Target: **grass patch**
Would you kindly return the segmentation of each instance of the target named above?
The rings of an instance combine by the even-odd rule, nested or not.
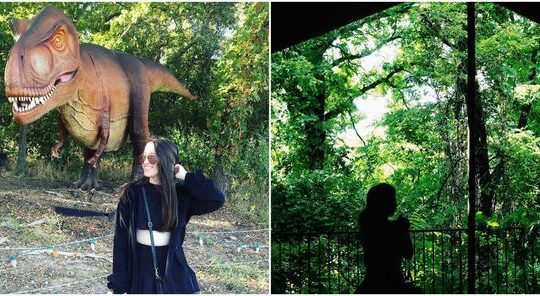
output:
[[[252,175],[245,178],[231,178],[231,189],[228,196],[227,206],[228,212],[241,220],[251,223],[263,226],[269,224],[268,206],[268,184]],[[83,165],[82,159],[74,158],[69,160],[61,159],[55,162],[47,159],[38,158],[34,155],[29,155],[25,174],[25,178],[51,183],[57,183],[61,186],[69,186],[73,183],[79,180]],[[110,156],[102,159],[98,175],[98,183],[105,188],[117,189],[123,184],[129,181],[132,163],[130,158]],[[0,177],[8,177],[16,175],[16,161],[11,161],[6,169],[0,170]]]
[[[268,200],[268,195],[265,184],[257,184],[249,179],[240,183],[234,182],[232,185],[231,195],[228,201],[229,205],[228,206],[235,214],[238,217],[242,220],[246,220],[251,221],[259,225],[269,225]]]
[[[62,233],[61,229],[61,225],[60,218],[56,216],[47,217],[45,223],[30,227],[21,234],[18,238],[22,244],[27,245],[41,245],[52,244],[64,240],[68,237]]]
[[[8,227],[16,230],[24,226],[25,224],[12,217],[5,217],[1,220],[0,221],[0,227]],[[8,215],[12,215],[11,213],[7,213]]]
[[[212,266],[202,269],[198,267],[198,275],[207,284],[213,284],[227,288],[227,293],[238,294],[247,294],[268,293],[269,290],[268,273],[267,267],[262,266],[251,262],[257,260],[245,260],[249,262],[244,265],[229,265],[232,264],[236,264],[238,263],[216,259],[211,261]]]
[[[69,162],[44,160],[45,159],[32,159],[30,158],[27,163],[27,168],[25,174],[28,178],[59,182],[70,184],[79,180],[82,172],[83,165],[82,160],[78,160]],[[106,185],[115,187],[120,185],[129,181],[131,170],[131,161],[116,159],[102,159],[98,173],[98,182],[104,182]],[[0,175],[12,175],[16,170],[16,163],[10,163],[10,167],[6,170],[3,170]]]

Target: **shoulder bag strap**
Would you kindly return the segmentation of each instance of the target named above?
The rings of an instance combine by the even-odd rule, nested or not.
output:
[[[156,256],[154,240],[153,235],[153,226],[149,209],[146,196],[145,188],[143,187],[142,186],[143,193],[143,197],[148,220],[149,234],[150,232],[151,247],[153,259],[154,268],[155,272],[156,283],[157,289],[159,294],[163,294],[162,284],[161,282],[161,278],[158,271],[157,262],[157,256]]]

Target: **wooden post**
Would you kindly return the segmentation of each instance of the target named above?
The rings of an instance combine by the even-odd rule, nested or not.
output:
[[[476,72],[475,53],[475,2],[467,2],[467,48],[467,95],[466,99],[467,107],[469,137],[468,182],[468,228],[467,232],[468,236],[468,250],[467,293],[471,294],[475,293],[476,269],[476,240],[475,233],[476,227],[475,223],[476,205],[476,183],[477,159],[476,155],[477,145],[477,133],[475,124],[476,110],[477,106],[476,101],[476,85],[475,76]]]

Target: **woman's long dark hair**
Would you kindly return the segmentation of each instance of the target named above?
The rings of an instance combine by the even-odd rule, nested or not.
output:
[[[381,183],[375,186],[374,186],[368,191],[365,209],[361,212],[360,217],[361,220],[365,219],[376,218],[381,219],[385,219],[392,215],[396,209],[396,192],[395,188],[391,185],[386,183]]]
[[[161,199],[162,227],[159,231],[169,231],[176,227],[178,219],[178,200],[176,191],[174,171],[174,166],[176,163],[176,157],[178,154],[178,148],[172,141],[162,138],[155,138],[150,141],[154,144],[157,158],[158,174],[160,181],[160,195]],[[135,185],[145,184],[149,182],[149,178],[143,175],[140,179],[134,180],[121,187],[121,199],[124,201],[129,202],[128,189]]]

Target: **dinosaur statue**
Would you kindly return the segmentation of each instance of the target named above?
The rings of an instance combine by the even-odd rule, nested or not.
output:
[[[80,180],[74,184],[84,190],[99,187],[96,178],[100,161],[104,152],[116,150],[123,144],[129,134],[133,147],[133,161],[131,178],[142,175],[142,168],[137,160],[150,136],[148,125],[148,115],[151,92],[172,92],[192,100],[197,98],[163,66],[155,62],[120,52],[113,51],[94,44],[79,44],[76,29],[72,21],[56,8],[46,7],[36,17],[27,20],[13,19],[8,21],[16,42],[11,49],[5,71],[5,92],[11,104],[14,119],[21,124],[29,124],[55,108],[59,109],[58,132],[58,141],[51,149],[51,157],[57,158],[68,134],[85,147],[84,166]]]

